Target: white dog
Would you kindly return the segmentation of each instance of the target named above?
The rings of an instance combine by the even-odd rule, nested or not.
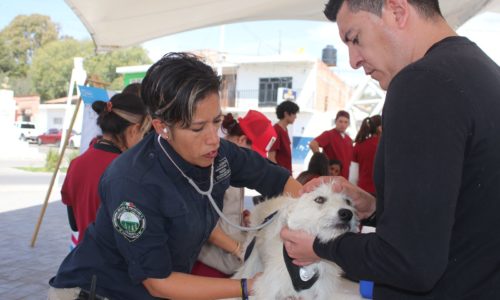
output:
[[[322,242],[326,242],[347,231],[357,231],[358,222],[349,201],[344,195],[332,192],[331,183],[321,185],[312,192],[304,194],[299,199],[283,196],[268,200],[257,205],[251,215],[252,226],[261,224],[266,217],[278,210],[272,222],[255,234],[255,244],[252,252],[244,264],[232,278],[250,278],[259,272],[263,273],[255,282],[253,288],[255,294],[254,299],[263,300],[278,300],[293,299],[310,300],[314,299],[321,300],[331,299],[331,295],[335,292],[336,282],[339,278],[340,268],[332,262],[323,260],[302,268],[290,264],[291,268],[290,274],[285,263],[286,252],[279,235],[282,228],[286,226],[294,230],[302,230],[318,237]],[[295,278],[293,283],[291,277]],[[249,236],[249,240],[254,238]]]

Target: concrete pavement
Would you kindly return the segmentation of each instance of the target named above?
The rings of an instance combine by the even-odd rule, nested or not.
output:
[[[66,215],[66,207],[58,200],[60,188],[59,183],[55,186],[41,226],[37,241],[34,248],[30,247],[32,237],[48,187],[52,173],[35,173],[19,170],[13,167],[24,166],[43,166],[45,157],[34,147],[30,147],[25,144],[14,143],[0,150],[0,299],[10,300],[27,299],[47,299],[48,281],[56,272],[60,263],[69,251],[70,231]]]

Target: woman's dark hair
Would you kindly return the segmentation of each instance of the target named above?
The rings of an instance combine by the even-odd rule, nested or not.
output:
[[[284,118],[285,116],[285,112],[287,112],[289,114],[295,114],[299,112],[299,107],[296,103],[289,100],[288,100],[281,102],[276,108],[276,114],[278,119],[280,120]]]
[[[374,116],[363,119],[361,126],[357,134],[354,142],[359,143],[364,141],[377,133],[378,127],[382,125],[382,119],[380,115],[374,115]]]
[[[112,135],[118,142],[121,146],[125,146],[125,131],[130,125],[137,124],[143,124],[148,115],[147,109],[141,98],[133,94],[117,93],[108,102],[100,101],[96,101],[92,104],[92,108],[98,115],[97,124],[101,129],[103,133]]]
[[[306,171],[301,172],[296,179],[297,181],[303,185],[310,181],[311,180],[315,178],[320,177],[318,175],[313,173],[306,170]]]
[[[235,120],[233,116],[230,112],[224,116],[224,118],[222,122],[221,129],[223,133],[229,136],[233,136],[238,137],[244,135],[245,135],[239,124],[236,119]]]
[[[128,93],[136,95],[139,97],[141,97],[141,83],[131,83],[125,87],[122,91],[122,93]]]
[[[312,155],[308,165],[308,169],[300,173],[296,179],[296,180],[302,184],[304,184],[315,178],[322,176],[329,176],[329,162],[328,158],[323,152],[317,152]]]
[[[164,56],[149,68],[141,84],[141,95],[143,100],[149,109],[153,117],[162,119],[169,127],[178,123],[182,129],[190,126],[198,102],[210,94],[219,92],[220,84],[220,79],[213,68],[201,61],[199,57],[189,53],[184,53],[169,53]]]
[[[315,152],[312,156],[309,162],[307,170],[318,175],[319,176],[327,176],[329,173],[329,160],[325,153],[319,152]]]

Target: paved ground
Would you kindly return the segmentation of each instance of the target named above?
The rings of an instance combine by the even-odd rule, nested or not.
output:
[[[0,151],[0,299],[5,300],[30,299],[30,300],[47,299],[48,280],[55,274],[60,263],[69,250],[70,229],[67,223],[65,206],[59,201],[59,186],[55,187],[43,220],[35,247],[30,247],[32,237],[48,187],[52,173],[35,173],[19,170],[13,167],[24,166],[39,166],[44,164],[44,155],[36,147],[14,143]]]

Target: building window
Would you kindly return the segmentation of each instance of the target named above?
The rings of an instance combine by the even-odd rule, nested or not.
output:
[[[63,123],[63,118],[55,117],[57,118],[53,118],[53,124],[56,125],[62,125]]]
[[[259,106],[277,106],[277,98],[278,88],[282,87],[287,88],[292,88],[292,77],[275,77],[271,78],[259,78]]]

